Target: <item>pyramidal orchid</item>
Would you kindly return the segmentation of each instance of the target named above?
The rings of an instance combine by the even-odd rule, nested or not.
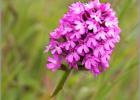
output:
[[[55,71],[60,68],[63,62],[68,64],[69,68],[73,68],[78,70],[80,68],[77,66],[81,65],[86,69],[93,73],[95,75],[97,75],[106,70],[109,66],[110,57],[114,48],[115,48],[116,43],[118,43],[120,39],[120,29],[118,25],[118,20],[115,13],[111,7],[110,8],[110,3],[100,3],[99,0],[95,0],[88,3],[84,3],[78,2],[75,3],[70,6],[68,11],[63,17],[60,21],[59,25],[54,31],[50,33],[50,40],[48,45],[45,50],[46,52],[50,51],[53,56],[52,58],[48,56],[48,64],[46,64],[47,68],[53,71]]]

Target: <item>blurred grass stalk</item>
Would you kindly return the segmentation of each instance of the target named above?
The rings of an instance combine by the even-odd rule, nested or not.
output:
[[[139,37],[138,41],[139,43],[139,72],[138,70],[139,74],[139,83],[138,81],[139,85],[138,93],[140,93],[140,35],[140,33],[138,37]],[[139,33],[140,31],[140,0],[138,2],[139,7],[138,5],[139,11],[138,9],[139,17]],[[138,99],[140,99],[140,95],[138,95]]]

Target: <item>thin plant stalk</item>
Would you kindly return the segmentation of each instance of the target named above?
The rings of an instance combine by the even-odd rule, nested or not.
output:
[[[70,74],[70,73],[72,70],[71,68],[70,70],[66,70],[62,76],[59,82],[51,95],[51,98],[56,96],[62,89],[67,79]]]

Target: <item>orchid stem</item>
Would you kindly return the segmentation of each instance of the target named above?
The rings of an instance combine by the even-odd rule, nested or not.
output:
[[[70,70],[66,70],[62,76],[61,80],[59,82],[51,95],[51,98],[57,95],[60,91],[60,89],[61,91],[67,79],[70,74],[70,73],[72,70],[71,68]]]

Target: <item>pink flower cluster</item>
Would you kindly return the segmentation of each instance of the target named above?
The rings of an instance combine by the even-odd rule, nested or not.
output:
[[[61,67],[62,63],[67,63],[69,67],[69,68],[73,68],[78,69],[78,66],[81,65],[91,72],[95,75],[98,75],[109,67],[109,60],[116,43],[118,43],[120,39],[120,29],[118,25],[118,20],[116,16],[114,11],[110,8],[110,4],[108,3],[100,3],[99,0],[95,0],[85,4],[86,3],[77,2],[73,4],[70,6],[68,11],[63,17],[60,21],[59,25],[54,31],[50,33],[50,41],[48,45],[45,50],[46,52],[50,51],[53,56],[54,57],[48,57],[48,61],[47,68],[52,70],[53,72]]]

